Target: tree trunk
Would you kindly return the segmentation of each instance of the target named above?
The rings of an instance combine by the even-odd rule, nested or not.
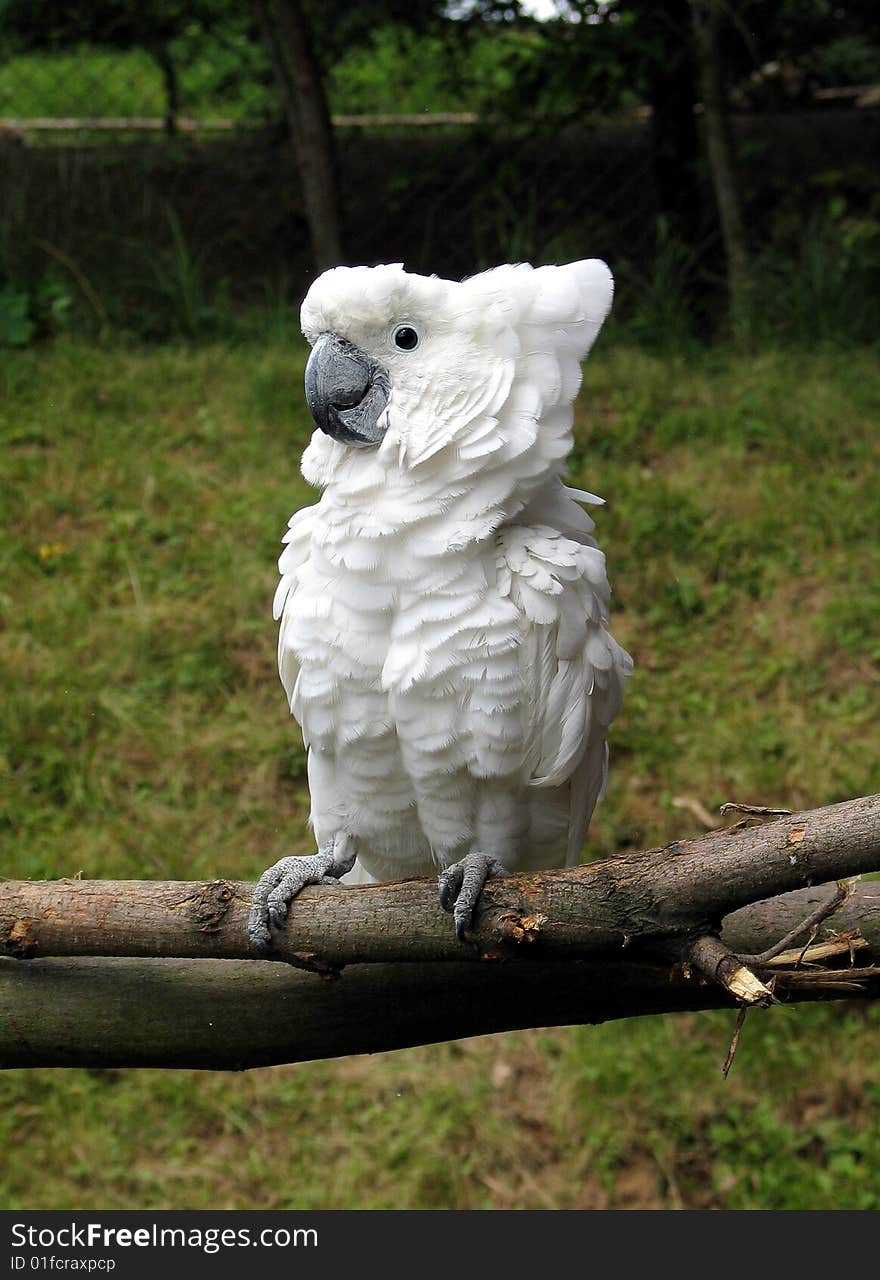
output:
[[[695,109],[697,99],[696,72],[689,0],[670,0],[660,6],[653,0],[639,0],[637,8],[639,26],[652,52],[646,61],[648,97],[651,110],[651,162],[660,220],[657,249],[662,252],[665,240],[670,240],[685,247],[695,263],[717,225],[714,210],[709,207],[702,168],[702,153]],[[698,282],[695,273],[683,283],[692,298],[699,306]]]
[[[724,11],[723,0],[689,0],[691,12],[700,89],[703,109],[705,149],[722,231],[727,279],[729,325],[735,337],[742,337],[747,332],[750,303],[750,269],[741,199],[736,177],[726,104],[720,50],[720,35]]]
[[[136,1065],[237,1067],[362,1052],[527,1026],[599,1021],[641,1014],[745,1003],[880,995],[880,899],[874,883],[838,893],[802,886],[880,868],[880,795],[781,818],[765,826],[730,829],[603,863],[488,882],[469,944],[459,944],[428,880],[347,889],[330,885],[308,889],[294,901],[287,927],[275,938],[275,964],[252,960],[246,925],[252,885],[220,881],[211,884],[83,881],[9,882],[0,888],[0,937],[10,958],[0,961],[0,1065]],[[833,907],[834,934],[802,953]]]
[[[180,113],[180,104],[179,83],[176,68],[167,43],[161,42],[151,47],[151,51],[162,73],[166,107],[164,121],[164,128],[167,137],[172,138],[177,134],[177,123]]]
[[[320,69],[314,53],[309,28],[300,0],[256,0],[256,10],[283,103],[295,151],[306,215],[316,267],[320,272],[344,261],[338,179],[332,126]]]

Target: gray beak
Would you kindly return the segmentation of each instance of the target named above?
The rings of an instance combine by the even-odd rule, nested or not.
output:
[[[318,427],[336,440],[357,447],[366,447],[380,443],[385,433],[385,425],[379,425],[379,420],[388,402],[390,391],[390,380],[386,370],[352,343],[331,332],[320,335],[313,348],[305,370],[305,393],[308,406]]]

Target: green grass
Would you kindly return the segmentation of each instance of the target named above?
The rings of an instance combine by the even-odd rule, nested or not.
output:
[[[4,533],[1,545],[0,876],[252,877],[282,853],[309,848],[303,749],[277,679],[270,607],[280,536],[292,509],[312,499],[297,466],[309,429],[301,394],[303,350],[292,333],[232,345],[95,348],[69,339],[4,355],[0,375]],[[5,1208],[299,1208],[880,1207],[879,1013],[844,1004],[750,1015],[729,1081],[720,1072],[734,1022],[730,1013],[644,1019],[603,1027],[525,1032],[368,1057],[255,1071],[235,1077],[195,1072],[13,1071],[0,1076],[0,1205]],[[871,350],[658,357],[607,345],[588,362],[572,478],[609,499],[597,517],[614,584],[614,628],[638,664],[624,711],[614,728],[612,782],[590,838],[593,855],[664,841],[699,829],[683,799],[813,806],[877,789],[880,581],[880,373]]]
[[[327,88],[332,110],[341,114],[479,110],[512,90],[517,73],[509,58],[528,56],[521,39],[492,39],[454,48],[442,40],[385,27],[377,29],[368,43],[357,42],[330,66]],[[166,100],[160,67],[145,49],[119,50],[86,45],[67,50],[23,52],[0,62],[0,116],[21,119],[49,117],[70,118],[165,116]],[[270,66],[260,39],[247,37],[245,19],[215,38],[194,27],[171,44],[171,54],[177,71],[182,114],[201,119],[220,117],[254,124],[279,114]]]
[[[122,51],[85,46],[64,52],[32,52],[8,58],[0,67],[0,117],[22,118],[164,117],[166,98],[159,64],[143,49]],[[217,116],[252,122],[263,119],[272,100],[265,86],[270,79],[261,47],[238,39],[221,46],[208,46],[200,50],[181,48],[175,52],[183,114],[206,118]]]
[[[26,54],[6,59],[0,69],[0,115],[15,118],[163,115],[165,110],[161,73],[155,61],[144,50],[123,53],[93,49],[72,52]]]

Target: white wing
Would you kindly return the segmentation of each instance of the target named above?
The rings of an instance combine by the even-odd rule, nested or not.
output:
[[[577,861],[595,805],[602,793],[607,775],[607,731],[622,702],[624,682],[632,668],[632,660],[605,628],[609,593],[604,556],[587,532],[576,529],[578,519],[591,525],[560,484],[556,502],[557,516],[552,525],[515,525],[498,531],[498,586],[519,609],[524,631],[520,646],[520,668],[527,721],[523,772],[534,787],[560,787],[570,784],[571,798],[568,862]],[[559,531],[559,525],[566,523],[574,537]]]
[[[299,570],[308,558],[316,507],[311,506],[299,510],[290,518],[288,529],[282,540],[285,546],[278,563],[281,576],[273,602],[273,618],[280,621],[278,645],[278,661],[279,671],[289,704],[292,700],[300,665],[292,648],[287,642],[287,632],[288,620],[293,618],[293,609],[299,583]]]

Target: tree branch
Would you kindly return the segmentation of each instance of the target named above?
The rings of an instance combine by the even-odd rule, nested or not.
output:
[[[561,965],[556,961],[515,964],[461,962],[352,965],[338,980],[264,961],[73,957],[21,961],[0,958],[0,1067],[57,1066],[237,1069],[385,1050],[535,1026],[591,1024],[633,1016],[734,1006],[723,988],[682,967],[631,958],[616,960],[596,959]],[[865,894],[861,904],[857,894],[843,909],[849,920],[860,919],[871,943],[859,951],[860,968],[793,970],[774,979],[775,996],[784,1002],[880,997],[880,969],[866,967],[871,957],[880,958],[880,903]],[[771,942],[779,925],[802,916],[819,894],[812,889],[735,913],[725,922],[724,941],[732,948],[756,949]]]
[[[469,945],[459,943],[429,881],[346,888],[323,886],[307,890],[294,902],[288,925],[276,938],[278,963],[252,960],[245,926],[252,886],[238,882],[180,883],[75,881],[8,882],[0,887],[0,945],[10,958],[0,961],[0,1065],[138,1065],[230,1068],[363,1052],[528,1026],[591,1022],[649,1013],[733,1005],[745,957],[757,1001],[877,996],[880,990],[880,885],[858,885],[833,915],[834,937],[805,950],[774,957],[777,941],[828,915],[835,890],[812,885],[880,868],[880,795],[785,817],[759,827],[724,831],[583,867],[489,882]]]
[[[293,902],[287,927],[276,936],[274,959],[323,971],[358,963],[477,960],[488,957],[551,959],[620,952],[635,942],[657,954],[675,954],[700,935],[717,933],[724,916],[750,902],[880,868],[880,795],[787,816],[761,826],[710,832],[702,837],[589,865],[488,881],[468,947],[456,941],[449,918],[439,909],[435,882],[422,880],[350,888],[327,886],[308,888]],[[238,882],[61,881],[11,882],[0,885],[0,935],[8,953],[19,957],[91,955],[255,959],[245,928],[253,886]]]

